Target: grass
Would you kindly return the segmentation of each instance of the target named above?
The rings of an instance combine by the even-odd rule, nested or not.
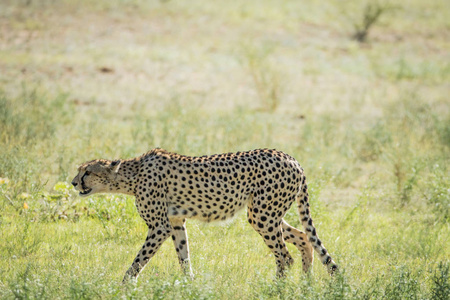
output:
[[[356,21],[363,18],[358,2],[324,1],[231,1],[221,4],[203,1],[72,1],[6,1],[0,2],[0,206],[0,299],[162,298],[191,299],[447,299],[449,292],[449,153],[450,141],[448,37],[449,5],[444,1],[389,1],[396,14],[384,14],[376,21],[365,44],[353,40],[350,16]],[[284,280],[275,280],[275,261],[261,239],[245,221],[245,211],[224,224],[187,223],[195,281],[188,281],[182,276],[172,242],[166,241],[136,282],[123,286],[120,281],[143,241],[146,231],[144,222],[138,217],[132,198],[119,195],[98,195],[81,200],[69,186],[78,164],[94,158],[130,158],[158,146],[192,156],[267,147],[283,150],[297,158],[306,170],[311,194],[311,211],[322,240],[341,268],[341,273],[331,279],[316,259],[312,274],[302,274],[299,251],[289,246],[296,262]],[[290,224],[300,227],[297,213],[293,207],[285,217]]]

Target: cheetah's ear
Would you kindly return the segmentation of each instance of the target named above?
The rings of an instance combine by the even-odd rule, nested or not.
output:
[[[117,173],[121,165],[121,160],[115,160],[117,161],[112,161],[110,167],[111,167],[111,171],[115,173]]]

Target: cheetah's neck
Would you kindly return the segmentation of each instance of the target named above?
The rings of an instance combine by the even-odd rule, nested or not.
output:
[[[113,183],[112,191],[114,192],[126,194],[130,195],[134,195],[135,193],[136,179],[136,175],[139,171],[140,161],[136,158],[132,158],[134,159],[121,160],[121,164]]]

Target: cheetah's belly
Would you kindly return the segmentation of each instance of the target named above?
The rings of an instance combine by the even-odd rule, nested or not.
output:
[[[237,212],[241,210],[247,205],[249,198],[249,194],[242,194],[240,195],[224,195],[221,197],[213,197],[210,195],[205,195],[202,197],[195,197],[195,200],[182,199],[174,200],[176,201],[170,200],[168,203],[168,217],[174,217],[198,219],[205,222],[222,221],[232,218]]]

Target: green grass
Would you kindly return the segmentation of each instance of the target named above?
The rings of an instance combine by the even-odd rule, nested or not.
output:
[[[361,21],[368,1],[229,1],[222,3],[203,1],[141,1],[137,0],[87,1],[8,1],[0,1],[0,216],[0,299],[130,298],[207,299],[444,299],[449,296],[450,141],[448,33],[450,10],[446,1],[379,1],[396,9],[380,16],[362,44],[352,39],[354,23]],[[342,271],[331,279],[317,258],[311,274],[302,273],[300,253],[288,244],[296,262],[284,280],[275,280],[275,260],[256,232],[247,224],[244,211],[230,221],[216,225],[187,221],[195,281],[183,278],[172,242],[166,241],[135,283],[121,285],[121,279],[145,238],[145,224],[137,214],[132,197],[106,194],[80,199],[69,185],[79,163],[96,158],[131,158],[158,146],[187,155],[202,155],[267,147],[280,149],[296,157],[306,170],[311,194],[312,215],[321,238]],[[285,217],[290,224],[301,227],[297,213],[293,207]]]

